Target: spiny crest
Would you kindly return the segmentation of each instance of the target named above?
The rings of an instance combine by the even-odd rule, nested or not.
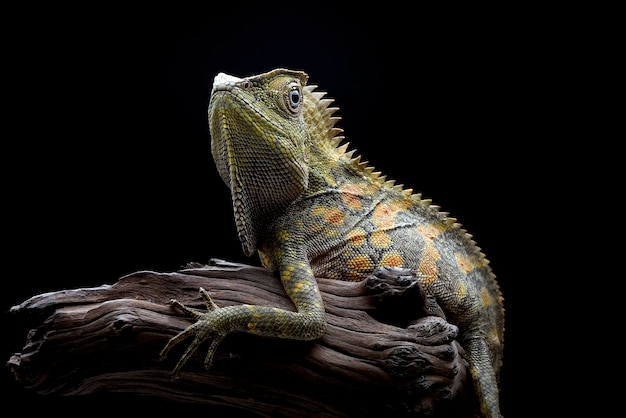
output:
[[[367,161],[361,161],[361,156],[354,156],[355,150],[348,150],[349,142],[344,142],[343,129],[336,127],[336,123],[342,118],[334,115],[339,109],[338,107],[329,107],[335,101],[324,97],[328,93],[315,91],[318,85],[309,85],[304,87],[305,94],[308,94],[310,100],[305,101],[304,117],[308,124],[313,138],[319,139],[318,146],[324,147],[327,151],[332,152],[339,158],[343,158],[356,168],[358,172],[362,172],[364,175],[376,180],[382,184],[385,182],[385,178],[380,176],[380,172],[374,172],[374,168],[369,166]]]
[[[411,199],[415,205],[429,208],[437,213],[438,217],[450,228],[457,229],[464,234],[471,245],[476,244],[469,233],[463,229],[462,225],[458,223],[456,218],[449,217],[447,212],[441,211],[439,206],[433,205],[431,199],[422,199],[421,193],[413,193],[413,189],[405,189],[402,184],[396,185],[394,180],[387,180],[387,177],[373,167],[368,165],[368,161],[361,161],[361,155],[353,156],[355,150],[348,150],[349,142],[344,142],[343,129],[336,127],[336,123],[342,118],[334,115],[340,108],[329,106],[335,101],[325,97],[327,93],[316,91],[317,85],[309,85],[304,87],[305,94],[309,96],[309,100],[305,100],[304,117],[313,137],[320,140],[317,145],[325,148],[329,151],[334,151],[338,158],[344,158],[359,172],[386,187]],[[478,247],[475,247],[487,264],[488,262]]]
[[[431,200],[421,200],[421,194],[413,194],[413,189],[404,189],[402,185],[395,185],[395,180],[389,180],[372,166],[369,166],[367,161],[361,161],[361,155],[354,156],[355,150],[348,150],[349,142],[344,142],[343,129],[335,127],[336,123],[342,118],[334,115],[339,109],[338,107],[329,107],[335,100],[326,98],[326,92],[320,92],[316,91],[317,85],[309,85],[304,87],[305,94],[309,96],[309,100],[305,101],[304,116],[311,131],[313,137],[320,140],[317,145],[324,147],[329,151],[333,151],[338,158],[342,158],[349,162],[357,171],[374,180],[383,186],[391,189],[413,199],[417,204],[424,205],[428,205]]]
[[[332,115],[339,109],[336,107],[329,107],[333,100],[324,98],[326,92],[319,92],[313,91],[318,87],[315,85],[309,85],[304,87],[304,91],[309,100],[305,100],[303,114],[313,138],[320,139],[335,149],[338,145],[343,141],[344,137],[339,135],[344,131],[334,126],[341,118]],[[324,145],[321,142],[317,145]]]

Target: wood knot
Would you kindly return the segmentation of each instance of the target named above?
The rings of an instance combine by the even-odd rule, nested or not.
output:
[[[413,381],[423,375],[429,363],[418,347],[409,345],[400,346],[392,350],[391,354],[386,358],[386,370],[394,380],[402,382],[409,380]]]
[[[118,335],[122,337],[128,337],[133,334],[133,324],[127,318],[123,317],[119,317],[112,322],[111,326],[114,332]]]
[[[422,344],[435,345],[448,344],[458,337],[459,329],[456,325],[447,322],[442,318],[435,316],[428,316],[420,319],[412,323],[408,328],[415,336],[419,337]]]
[[[417,273],[413,270],[406,268],[384,266],[378,268],[369,276],[365,279],[363,285],[376,301],[374,310],[367,312],[381,322],[405,328],[415,320],[428,315],[434,315],[445,319],[443,311],[439,306],[434,297],[427,295],[419,284]]]

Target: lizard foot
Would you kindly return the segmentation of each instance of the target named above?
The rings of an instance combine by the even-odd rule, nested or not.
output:
[[[210,368],[213,357],[217,347],[224,337],[232,330],[228,320],[229,316],[224,312],[224,308],[220,308],[214,303],[206,289],[200,288],[199,291],[204,300],[207,310],[206,311],[199,309],[188,307],[174,299],[169,302],[196,320],[196,322],[189,326],[184,330],[169,340],[160,353],[160,359],[164,360],[172,348],[190,336],[194,336],[193,340],[182,355],[175,367],[172,373],[172,378],[176,380],[182,367],[204,341],[212,338],[204,363],[206,369]]]

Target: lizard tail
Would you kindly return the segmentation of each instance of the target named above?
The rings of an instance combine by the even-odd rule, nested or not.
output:
[[[477,338],[467,342],[465,348],[468,354],[468,360],[470,364],[470,371],[472,378],[475,392],[479,401],[481,416],[488,418],[501,418],[499,407],[499,394],[497,376],[491,361],[488,348],[485,342],[482,338]]]

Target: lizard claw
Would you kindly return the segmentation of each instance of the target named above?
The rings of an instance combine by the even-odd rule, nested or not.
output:
[[[213,311],[211,310],[219,309],[218,307],[213,301],[209,294],[204,288],[200,287],[199,292],[203,298],[208,311]]]
[[[209,294],[202,286],[199,290],[199,292],[203,298],[207,311],[189,307],[181,303],[175,299],[171,299],[170,303],[174,305],[181,310],[191,316],[197,320],[203,317],[206,313],[220,308],[216,305],[213,301]]]
[[[219,344],[222,340],[230,331],[228,324],[223,320],[227,317],[217,312],[222,310],[214,303],[209,294],[205,289],[201,288],[199,291],[204,300],[207,310],[205,311],[187,306],[174,299],[169,302],[197,321],[186,328],[186,329],[170,339],[160,353],[160,357],[161,361],[165,359],[172,348],[190,336],[194,336],[193,340],[184,352],[175,367],[172,373],[172,379],[178,379],[180,371],[184,365],[203,342],[212,337],[212,340],[205,358],[204,364],[206,369],[210,368],[214,354]]]

